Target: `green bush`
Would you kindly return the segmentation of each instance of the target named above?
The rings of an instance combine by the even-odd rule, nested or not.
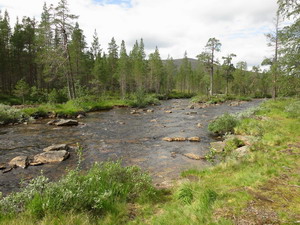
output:
[[[133,166],[127,167],[122,167],[120,163],[106,162],[108,163],[95,164],[86,174],[82,174],[79,170],[72,170],[58,182],[51,182],[43,176],[38,177],[32,180],[30,184],[22,191],[9,195],[0,200],[0,217],[6,215],[12,215],[20,212],[24,212],[37,218],[41,218],[47,214],[59,214],[71,211],[76,212],[89,212],[99,216],[109,212],[117,212],[121,205],[131,202],[155,199],[156,195],[156,191],[152,185],[151,178],[137,167]]]
[[[219,117],[210,123],[208,126],[209,131],[219,134],[233,133],[234,132],[234,128],[236,127],[238,123],[238,119],[232,115],[231,115],[227,113]]]
[[[155,94],[147,94],[142,90],[138,90],[137,92],[130,97],[127,101],[127,102],[130,106],[135,107],[142,108],[148,106],[146,105],[155,104],[159,104],[159,100],[156,98]]]
[[[300,117],[300,101],[296,101],[294,102],[293,102],[287,106],[285,108],[285,112],[289,114],[287,115],[292,118],[295,118]]]
[[[22,112],[21,110],[17,109],[7,105],[1,104],[0,105],[0,124],[5,124],[10,123],[19,122],[23,120],[25,116]]]

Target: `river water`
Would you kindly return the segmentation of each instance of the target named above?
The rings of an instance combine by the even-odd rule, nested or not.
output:
[[[194,160],[186,158],[183,154],[192,153],[203,156],[209,151],[209,145],[214,139],[207,130],[207,126],[210,120],[226,112],[231,113],[239,112],[259,104],[262,100],[255,100],[243,103],[237,106],[231,106],[227,103],[206,108],[195,107],[195,109],[189,109],[190,103],[188,99],[162,101],[162,105],[147,107],[155,112],[143,112],[136,114],[131,114],[132,108],[118,108],[108,111],[89,113],[87,117],[79,120],[83,124],[75,127],[58,127],[47,125],[48,119],[37,120],[26,125],[0,127],[0,163],[7,163],[13,158],[20,155],[32,156],[42,152],[42,149],[52,144],[66,143],[72,145],[79,143],[83,148],[83,168],[88,168],[95,162],[100,162],[110,160],[122,160],[123,165],[137,165],[151,174],[155,182],[160,182],[175,179],[179,176],[181,171],[192,168],[203,168],[210,165],[206,160]],[[31,166],[26,169],[18,168],[4,174],[0,172],[0,191],[5,194],[19,189],[20,181],[27,182],[41,173],[54,180],[59,178],[68,169],[75,168],[78,159],[75,152],[71,150],[71,156],[63,162],[38,166]],[[168,142],[162,141],[162,137],[192,137],[197,136],[201,138],[201,142]],[[186,115],[190,112],[197,112],[197,114]],[[202,124],[202,128],[197,127],[198,122]],[[165,113],[169,109],[173,113]]]

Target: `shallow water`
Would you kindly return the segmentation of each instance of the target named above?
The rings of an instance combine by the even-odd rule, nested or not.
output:
[[[236,106],[231,106],[227,103],[202,109],[189,109],[189,99],[162,101],[161,105],[147,108],[155,109],[153,113],[143,112],[139,114],[130,114],[131,108],[118,108],[108,111],[89,113],[87,117],[79,120],[84,124],[74,127],[58,127],[46,125],[49,120],[45,119],[36,121],[27,125],[9,126],[0,128],[0,163],[7,163],[16,156],[23,155],[32,156],[42,152],[42,149],[52,144],[66,143],[73,145],[79,142],[83,149],[83,168],[88,168],[95,162],[121,159],[124,165],[137,165],[151,174],[155,182],[160,182],[177,178],[183,170],[191,168],[203,168],[209,166],[209,163],[203,160],[191,160],[182,155],[186,153],[192,153],[203,156],[209,151],[209,143],[215,140],[207,132],[207,126],[210,120],[226,112],[233,113],[238,112],[259,104],[262,100],[255,100]],[[18,168],[4,174],[0,173],[0,192],[6,193],[19,189],[21,180],[25,182],[40,174],[42,169],[44,175],[55,180],[65,173],[66,168],[74,168],[77,164],[77,158],[75,152],[71,152],[70,158],[60,163],[43,165],[24,169]],[[192,137],[197,136],[201,137],[201,142],[167,142],[160,140],[164,137]],[[194,115],[186,115],[187,112],[198,112]],[[201,123],[204,127],[198,128],[197,123]],[[169,109],[173,113],[165,113]]]

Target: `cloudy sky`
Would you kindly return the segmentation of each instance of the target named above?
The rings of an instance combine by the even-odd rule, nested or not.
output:
[[[274,27],[274,18],[277,6],[275,0],[172,0],[69,0],[68,3],[72,13],[80,16],[78,20],[80,26],[84,31],[87,41],[91,42],[95,28],[98,33],[102,47],[106,51],[108,42],[114,37],[119,44],[125,39],[128,52],[137,38],[143,37],[147,54],[152,53],[156,45],[158,47],[162,58],[167,58],[168,54],[174,58],[182,58],[185,51],[188,53],[188,57],[193,58],[204,50],[204,46],[210,37],[216,37],[222,44],[221,52],[216,55],[220,58],[225,55],[232,53],[237,55],[236,61],[247,61],[248,65],[251,66],[260,64],[264,57],[269,56],[272,52],[270,48],[266,45],[265,33],[271,32]],[[44,0],[0,0],[0,7],[1,11],[8,10],[13,25],[16,17],[22,18],[24,16],[34,17],[39,20]],[[46,0],[47,4],[57,4],[58,0]]]

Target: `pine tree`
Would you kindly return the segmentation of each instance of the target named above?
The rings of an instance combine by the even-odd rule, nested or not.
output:
[[[210,95],[212,96],[214,92],[213,88],[214,88],[213,82],[214,78],[213,79],[214,73],[215,53],[220,51],[221,45],[220,41],[218,39],[214,38],[210,38],[207,43],[205,47],[210,55]]]
[[[11,51],[10,47],[11,29],[9,23],[9,16],[7,11],[4,12],[4,16],[2,18],[1,12],[0,10],[0,92],[11,92],[11,69],[10,71],[11,65],[10,67],[11,61]]]
[[[114,38],[115,37],[113,37],[108,45],[108,55],[107,59],[109,71],[109,80],[110,90],[114,90],[116,89],[115,87],[117,83],[116,74],[117,70],[118,56],[118,47]]]
[[[121,93],[122,98],[124,99],[126,95],[128,86],[129,70],[129,58],[126,51],[126,48],[124,40],[122,40],[120,52],[120,58],[118,62],[118,75],[120,87]]]
[[[163,76],[164,72],[163,69],[164,69],[163,65],[159,52],[158,48],[156,46],[155,52],[150,54],[149,57],[149,76],[147,80],[149,81],[149,85],[148,86],[150,91],[155,91],[156,93],[160,93],[161,91],[162,86],[163,82]]]
[[[74,77],[71,62],[71,58],[69,48],[69,43],[71,34],[74,28],[73,24],[73,20],[78,18],[79,17],[69,13],[69,9],[68,7],[67,0],[60,0],[60,1],[55,9],[55,13],[54,24],[57,30],[57,37],[60,38],[61,42],[59,47],[62,53],[62,54],[64,61],[62,64],[64,74],[67,82],[68,94],[70,99],[72,99],[76,98],[76,94]]]
[[[174,82],[175,84],[174,80],[177,74],[177,68],[172,57],[168,56],[168,57],[165,64],[165,71],[166,75],[165,88],[166,93],[167,93],[171,92],[174,88],[175,87]]]
[[[229,91],[229,82],[233,80],[233,73],[235,69],[234,64],[233,66],[232,61],[233,57],[237,57],[236,56],[235,54],[230,54],[225,57],[222,57],[223,61],[223,65],[222,66],[224,71],[223,76],[225,78],[226,82],[226,87],[225,94],[228,95]]]

